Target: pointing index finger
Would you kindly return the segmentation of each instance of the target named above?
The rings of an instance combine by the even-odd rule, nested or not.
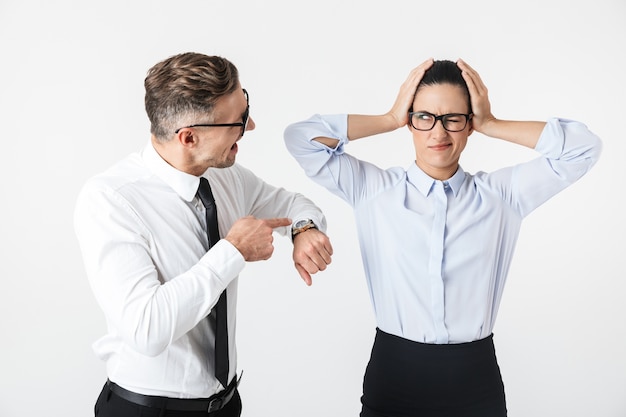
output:
[[[290,226],[292,222],[291,219],[287,218],[272,218],[268,219],[264,219],[265,224],[272,228],[276,228],[286,226]]]

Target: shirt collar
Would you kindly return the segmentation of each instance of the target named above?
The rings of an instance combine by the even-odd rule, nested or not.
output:
[[[428,196],[434,185],[437,181],[428,175],[418,167],[416,163],[412,163],[407,172],[408,181],[416,187],[424,196]],[[465,177],[465,173],[460,165],[454,175],[446,181],[452,189],[454,195],[456,196],[462,185]]]
[[[192,201],[196,194],[199,186],[199,177],[186,173],[175,168],[168,163],[160,156],[151,143],[149,143],[142,152],[142,157],[147,168],[155,175],[165,182],[169,186],[183,199],[188,202]]]

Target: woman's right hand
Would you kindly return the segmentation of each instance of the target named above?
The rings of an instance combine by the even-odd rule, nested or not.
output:
[[[422,63],[411,71],[408,77],[401,86],[395,102],[387,115],[392,117],[396,121],[397,129],[408,124],[408,114],[414,100],[417,88],[425,73],[434,63],[434,59],[430,58]]]
[[[408,124],[408,113],[413,103],[417,87],[422,79],[423,75],[432,65],[434,61],[432,58],[427,60],[411,71],[408,77],[403,83],[393,106],[387,113],[375,115],[366,115],[350,114],[348,117],[348,130],[347,132],[349,140],[354,140],[396,130]],[[331,142],[322,140],[322,138],[317,138],[317,140],[331,147]]]

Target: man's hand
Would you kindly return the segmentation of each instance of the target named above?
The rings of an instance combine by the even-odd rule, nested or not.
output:
[[[291,225],[291,219],[285,218],[259,219],[251,216],[246,216],[236,221],[232,226],[225,239],[235,246],[243,256],[245,260],[250,262],[269,259],[274,251],[272,233],[274,228],[282,227]]]
[[[321,231],[312,228],[300,233],[295,236],[294,240],[293,261],[298,272],[307,285],[311,286],[312,282],[311,275],[324,270],[331,262],[331,258],[333,251],[329,238]]]

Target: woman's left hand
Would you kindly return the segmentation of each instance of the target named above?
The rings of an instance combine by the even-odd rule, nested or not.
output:
[[[462,75],[465,80],[469,90],[473,114],[472,125],[475,131],[483,133],[488,129],[488,125],[496,120],[491,111],[487,88],[476,71],[464,61],[459,59],[456,64],[462,71]]]

